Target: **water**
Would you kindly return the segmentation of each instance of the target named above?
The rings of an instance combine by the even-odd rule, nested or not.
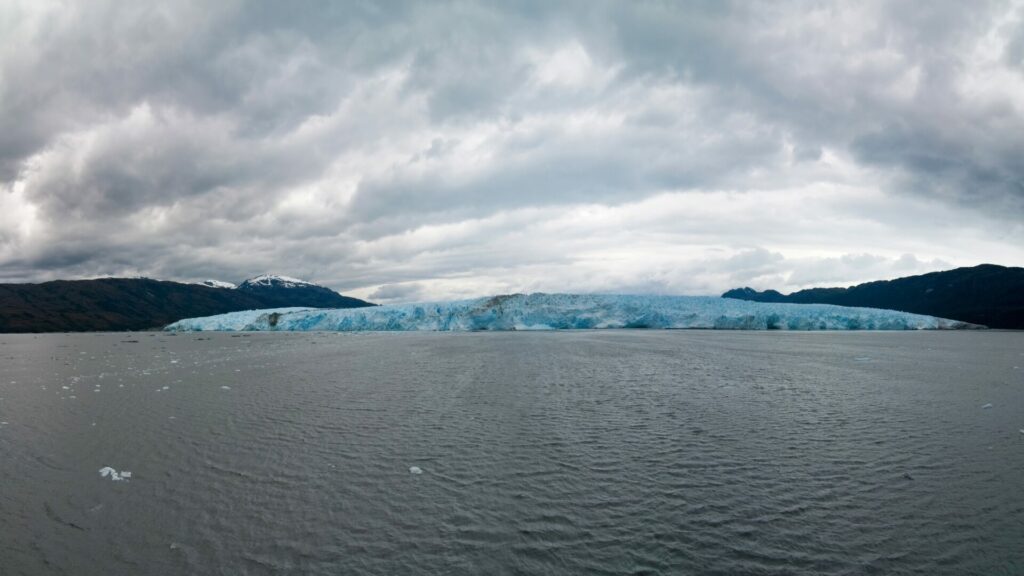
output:
[[[0,486],[0,574],[1024,574],[1024,332],[820,333],[586,331],[550,333],[377,334],[121,334],[0,336]],[[116,481],[98,472],[106,466],[132,477]]]

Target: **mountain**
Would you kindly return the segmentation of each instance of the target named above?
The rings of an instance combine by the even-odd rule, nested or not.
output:
[[[877,281],[844,288],[816,288],[803,290],[786,295],[774,290],[758,291],[748,288],[733,289],[723,293],[723,297],[750,301],[780,303],[817,303],[847,306],[881,308],[935,316],[988,326],[992,328],[1024,329],[1024,268],[984,264],[974,267],[966,267],[885,281]]]
[[[247,280],[238,285],[237,291],[257,298],[262,302],[266,304],[265,308],[291,307],[298,306],[321,308],[353,308],[367,306],[368,303],[355,298],[343,296],[325,287],[291,277],[271,275],[262,275]]]
[[[136,330],[158,328],[180,319],[254,309],[276,308],[281,306],[347,308],[369,306],[374,304],[338,294],[326,288],[305,282],[301,286],[289,279],[283,282],[271,281],[265,286],[228,288],[226,283],[221,287],[137,278],[106,278],[93,280],[61,280],[36,284],[0,284],[0,333],[24,332],[103,331]]]

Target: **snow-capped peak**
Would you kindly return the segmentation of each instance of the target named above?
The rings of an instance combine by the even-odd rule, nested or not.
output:
[[[233,289],[237,287],[231,283],[213,279],[209,279],[197,282],[193,282],[195,284],[215,288]]]
[[[287,276],[277,275],[265,274],[244,281],[240,286],[276,286],[290,288],[304,286],[316,286],[315,284],[299,279]]]

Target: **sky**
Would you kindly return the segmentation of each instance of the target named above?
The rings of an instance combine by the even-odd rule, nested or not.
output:
[[[0,283],[136,275],[185,281],[213,278],[235,282],[266,272],[300,277],[382,303],[527,292],[714,294],[739,286],[784,290],[849,284],[984,263],[1024,266],[1024,3],[949,0],[876,2],[576,1],[468,2],[192,2],[7,0],[0,3]]]

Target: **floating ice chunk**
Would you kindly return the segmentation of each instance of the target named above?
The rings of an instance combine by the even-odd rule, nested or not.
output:
[[[226,385],[223,385],[219,387],[224,390],[231,390],[231,387]]]
[[[98,470],[101,477],[108,478],[108,477],[113,481],[126,481],[131,478],[132,474],[130,471],[126,471],[118,472],[116,469],[106,466]]]
[[[990,409],[994,406],[990,403],[987,403],[980,407],[983,409]]]
[[[420,467],[416,466],[411,466],[409,469],[410,474],[418,475],[423,473],[423,471]]]

